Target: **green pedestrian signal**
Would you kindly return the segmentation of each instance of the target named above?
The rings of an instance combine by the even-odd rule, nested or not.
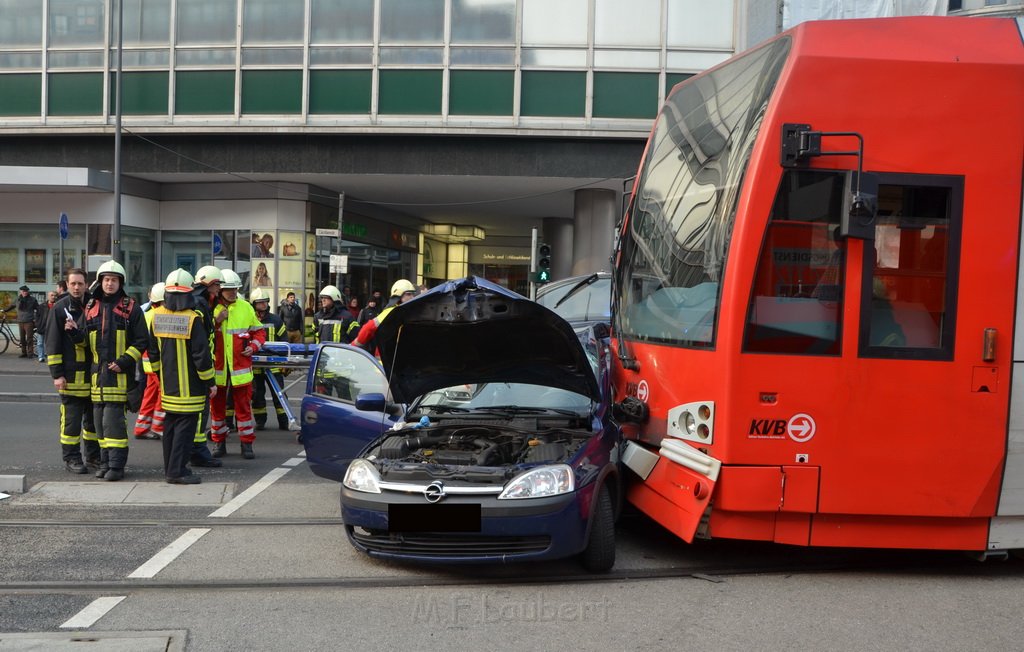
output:
[[[539,283],[546,283],[551,281],[551,247],[545,243],[539,243],[537,250],[537,270],[535,274],[534,282]]]

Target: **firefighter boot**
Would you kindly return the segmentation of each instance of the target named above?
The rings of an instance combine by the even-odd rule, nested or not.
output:
[[[226,455],[226,440],[218,442],[214,442],[215,445],[212,454],[213,457],[218,458],[222,457]]]
[[[127,461],[128,453],[128,448],[116,448],[109,451],[108,462],[109,468],[103,478],[108,481],[118,481],[124,478],[124,469]]]
[[[241,442],[241,454],[244,459],[254,459],[255,455],[253,449],[252,443]]]
[[[101,449],[97,469],[95,473],[95,477],[100,478],[104,478],[109,469],[109,451],[106,449]]]
[[[89,472],[83,462],[78,445],[74,445],[62,444],[62,450],[65,467],[68,472],[75,474],[84,474]]]
[[[287,431],[289,428],[289,424],[288,420],[286,416],[278,416],[278,426],[280,430]]]
[[[200,467],[204,467],[217,468],[223,465],[222,461],[214,458],[205,442],[194,443],[190,457],[190,462],[193,466]]]

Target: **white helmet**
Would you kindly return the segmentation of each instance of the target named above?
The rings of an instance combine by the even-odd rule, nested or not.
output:
[[[220,269],[212,265],[207,265],[200,268],[196,273],[194,283],[205,285],[209,285],[214,282],[222,282],[223,278]]]
[[[97,271],[97,279],[101,278],[104,274],[111,274],[119,276],[122,284],[124,284],[126,276],[125,270],[123,266],[114,260],[109,260],[100,265]]]
[[[171,272],[167,277],[164,286],[164,293],[186,293],[190,292],[195,281],[192,275],[184,269],[178,268]]]
[[[269,303],[270,298],[268,292],[262,288],[256,288],[251,291],[249,299],[250,303],[254,304],[261,301]]]
[[[163,302],[165,297],[165,288],[166,284],[163,282],[158,282],[152,286],[149,295],[149,302],[154,303]]]
[[[342,302],[342,297],[341,293],[337,287],[333,285],[326,285],[320,292],[319,297],[327,297],[337,303]]]
[[[230,269],[223,269],[221,272],[222,278],[221,285],[222,289],[238,289],[242,287],[242,283],[241,279],[237,273]]]
[[[407,292],[415,293],[417,288],[408,280],[404,279],[400,279],[392,285],[390,296],[400,296]]]

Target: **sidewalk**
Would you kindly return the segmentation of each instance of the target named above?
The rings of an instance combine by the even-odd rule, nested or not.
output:
[[[46,363],[39,363],[36,357],[20,358],[20,350],[10,346],[6,352],[0,355],[0,375],[14,375],[24,379],[26,384],[19,384],[18,380],[0,383],[0,402],[22,401],[27,402],[59,402],[59,394],[45,381],[51,377]],[[19,391],[2,391],[14,389]]]

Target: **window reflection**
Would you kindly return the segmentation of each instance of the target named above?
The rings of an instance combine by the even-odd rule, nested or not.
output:
[[[168,44],[170,27],[170,0],[123,0],[124,4],[123,17],[123,41],[125,46]],[[111,34],[116,34],[115,22],[117,18],[117,11],[111,11]]]
[[[586,45],[588,40],[588,0],[523,0],[523,34],[522,41],[524,45]]]
[[[451,15],[451,41],[455,43],[514,44],[516,8],[515,0],[452,0]]]
[[[304,35],[304,22],[305,0],[246,0],[243,6],[243,44],[270,43],[289,43],[302,42]]]
[[[620,0],[597,0],[595,8],[595,45],[659,46],[661,39],[661,0],[631,0],[627,3]]]
[[[231,43],[236,42],[237,4],[236,0],[178,0],[176,9],[177,13],[177,44],[198,44]]]
[[[311,43],[370,43],[373,39],[373,0],[313,0],[311,19]]]
[[[444,28],[444,0],[380,0],[380,43],[442,43]]]
[[[60,46],[103,45],[104,40],[104,0],[50,0],[49,9],[49,40],[51,45]]]
[[[42,41],[42,3],[38,0],[0,0],[0,47],[41,47]]]

